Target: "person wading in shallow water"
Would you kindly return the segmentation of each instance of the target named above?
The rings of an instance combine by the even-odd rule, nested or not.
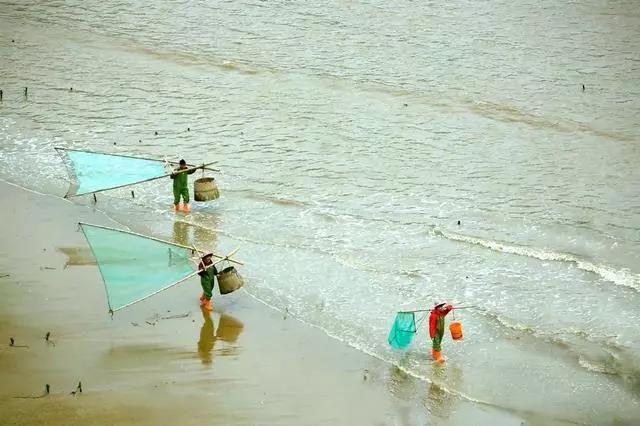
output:
[[[190,210],[189,201],[188,174],[193,174],[197,169],[193,169],[185,172],[175,173],[179,171],[188,169],[187,165],[184,159],[180,159],[179,166],[170,176],[173,181],[174,207],[175,211],[180,211],[189,212]],[[180,198],[182,198],[183,204],[180,203]]]
[[[202,257],[201,261],[198,267],[199,271],[198,274],[200,277],[203,293],[200,297],[200,304],[203,309],[207,311],[213,311],[213,307],[211,303],[212,293],[215,282],[215,278],[218,272],[212,261],[212,254],[207,254]]]
[[[429,322],[429,334],[432,341],[432,356],[434,360],[439,363],[443,363],[445,361],[441,354],[441,343],[444,335],[445,325],[445,317],[450,311],[454,309],[452,305],[443,303],[434,305],[436,306],[430,311]]]

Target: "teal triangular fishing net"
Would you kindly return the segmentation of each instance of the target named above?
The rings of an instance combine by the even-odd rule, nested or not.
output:
[[[409,346],[417,330],[416,325],[414,312],[397,312],[394,322],[388,337],[388,343],[395,349],[404,349]]]
[[[162,161],[131,157],[57,148],[58,152],[62,155],[71,177],[71,185],[66,196],[75,196],[125,186],[166,176],[167,172]]]
[[[180,282],[194,274],[195,266],[190,262],[191,250],[180,246],[132,233],[115,229],[85,224],[79,224],[89,244],[95,258],[104,282],[110,311],[115,311],[147,298],[159,292]]]

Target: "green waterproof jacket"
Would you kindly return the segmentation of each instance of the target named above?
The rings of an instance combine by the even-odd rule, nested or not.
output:
[[[210,301],[212,297],[212,293],[215,283],[215,278],[217,274],[217,270],[214,265],[205,270],[200,269],[198,273],[200,276],[201,284],[204,296]]]
[[[188,174],[193,174],[197,170],[195,169],[180,173],[175,173],[177,170],[170,176],[173,181],[173,189],[176,190],[188,189]]]
[[[213,286],[215,281],[214,281],[217,274],[217,270],[215,266],[212,266],[207,269],[198,271],[198,275],[200,276],[201,284],[203,287],[207,285],[211,285],[212,288]]]

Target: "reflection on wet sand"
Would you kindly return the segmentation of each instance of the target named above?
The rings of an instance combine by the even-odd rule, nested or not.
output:
[[[174,221],[173,226],[173,241],[178,244],[184,245],[188,245],[189,241],[188,230],[190,224],[180,221]]]
[[[214,225],[217,223],[217,216],[207,215],[203,213],[197,214],[199,220],[206,220],[206,223],[211,223],[213,227],[212,229],[180,220],[175,220],[173,224],[173,231],[172,238],[175,243],[188,246],[194,245],[197,247],[214,247],[217,239],[217,232]],[[190,234],[190,229],[192,229],[192,235]]]
[[[414,379],[401,370],[401,369],[394,365],[390,369],[389,375],[388,388],[393,395],[404,401],[411,401],[415,396],[416,391],[415,386]],[[412,409],[409,407],[400,407],[398,411],[398,420],[400,425],[410,425],[416,423],[412,415]]]
[[[139,378],[150,372],[164,371],[166,366],[177,359],[184,358],[187,354],[183,348],[153,343],[134,343],[136,344],[115,345],[109,348],[105,351],[101,361],[101,366],[109,370],[113,376],[120,374],[127,378],[137,377]]]
[[[191,225],[193,229],[193,237],[194,243],[198,246],[215,245],[217,238],[217,231],[212,229],[207,228],[202,226],[195,225]],[[217,222],[214,219],[213,223]]]
[[[458,389],[462,386],[462,369],[448,365],[433,364],[430,359],[424,361],[432,364],[430,367],[431,373],[426,383],[407,374],[396,366],[392,366],[389,373],[388,387],[391,393],[403,401],[420,400],[427,411],[430,424],[436,419],[448,419],[454,414],[456,402],[460,399],[454,394],[447,390],[447,388]],[[399,412],[401,424],[415,424],[417,420],[411,410],[408,408]]]
[[[215,333],[214,325],[209,312],[203,309],[202,312],[204,322],[201,328],[200,334],[200,338],[197,345],[198,347],[198,354],[201,359],[203,364],[211,364],[213,361],[213,350],[216,338]]]
[[[454,410],[455,401],[457,397],[445,389],[441,384],[446,383],[451,389],[460,389],[462,385],[462,370],[458,368],[445,365],[444,367],[433,362],[431,378],[425,399],[424,404],[432,415],[441,418],[445,419],[450,417]]]
[[[213,350],[217,340],[232,344],[236,342],[243,329],[244,325],[240,321],[229,315],[222,313],[218,322],[217,334],[216,332],[213,321],[209,312],[202,310],[203,319],[204,321],[200,333],[200,338],[197,345],[198,349],[198,354],[203,364],[212,364],[214,354]],[[227,346],[219,349],[218,353],[223,356],[234,355],[238,354],[238,348],[235,346]]]
[[[65,268],[69,266],[74,266],[95,265],[96,263],[95,259],[91,251],[88,247],[58,247],[57,250],[62,253],[69,257],[65,263]]]

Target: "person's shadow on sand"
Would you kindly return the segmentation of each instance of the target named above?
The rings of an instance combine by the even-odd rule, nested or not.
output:
[[[214,354],[213,350],[216,342],[218,340],[232,344],[236,342],[243,329],[244,325],[240,321],[229,315],[222,313],[219,319],[217,333],[216,333],[210,312],[202,310],[202,313],[204,322],[201,328],[200,334],[200,338],[198,342],[198,354],[203,364],[207,365],[212,364]],[[235,348],[223,348],[220,352],[221,355],[231,355],[236,353]]]

